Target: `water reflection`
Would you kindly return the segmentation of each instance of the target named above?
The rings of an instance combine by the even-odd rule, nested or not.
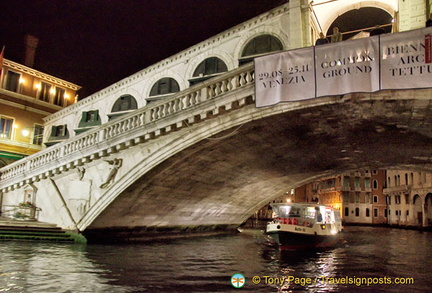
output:
[[[86,257],[85,246],[79,245],[48,243],[21,242],[11,241],[5,241],[0,243],[0,267],[1,271],[0,284],[0,292],[101,292],[105,291],[116,292],[125,292],[125,288],[121,289],[109,284],[108,272],[96,264],[91,261]]]
[[[260,231],[246,231],[242,234],[218,237],[186,239],[142,244],[116,245],[79,245],[48,243],[0,242],[0,292],[239,292],[239,290],[249,292],[372,292],[429,291],[431,269],[428,261],[432,255],[432,234],[414,231],[396,230],[381,228],[349,227],[344,234],[346,244],[338,248],[318,251],[282,252],[274,248]],[[333,278],[344,278],[415,277],[415,285],[376,285],[336,284],[329,281]],[[233,288],[230,283],[231,276],[241,272],[246,278],[246,285],[240,289]],[[252,279],[255,275],[260,278],[259,284],[253,284]],[[309,284],[306,279],[312,280]]]

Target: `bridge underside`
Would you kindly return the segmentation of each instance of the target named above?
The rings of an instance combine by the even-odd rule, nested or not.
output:
[[[200,142],[171,157],[133,183],[108,206],[84,232],[90,240],[112,240],[115,236],[123,239],[134,239],[159,232],[172,233],[188,231],[213,231],[236,227],[262,206],[294,187],[299,186],[311,180],[359,168],[381,168],[398,167],[432,171],[431,164],[432,123],[430,113],[413,113],[414,101],[357,101],[353,99],[343,103],[309,108],[284,113],[257,120],[232,128]],[[416,120],[416,115],[422,115],[421,119]],[[427,106],[422,109],[430,109],[430,101]]]

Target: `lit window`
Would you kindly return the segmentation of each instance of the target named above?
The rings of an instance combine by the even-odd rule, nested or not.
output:
[[[43,137],[43,126],[41,125],[35,124],[34,129],[33,137],[32,142],[33,144],[38,145],[42,145]]]
[[[12,118],[0,117],[0,138],[2,138],[11,139],[12,135],[13,128],[13,124],[14,120]]]
[[[51,85],[43,82],[41,82],[40,91],[39,89],[38,95],[38,99],[46,102],[50,102],[51,89]]]
[[[66,93],[65,89],[58,87],[55,88],[54,99],[54,104],[60,106],[64,106],[65,94]]]
[[[17,92],[19,91],[19,81],[21,76],[20,74],[9,70],[6,75],[5,82],[5,89],[10,91]]]

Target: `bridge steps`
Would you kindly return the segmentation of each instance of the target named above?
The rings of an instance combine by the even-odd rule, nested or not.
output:
[[[77,241],[77,237],[75,237],[70,233],[60,228],[53,224],[36,222],[5,220],[1,219],[0,222],[0,240],[9,240],[30,241],[34,240],[39,241],[72,242]]]

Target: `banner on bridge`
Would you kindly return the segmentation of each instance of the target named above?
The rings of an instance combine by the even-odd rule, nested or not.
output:
[[[261,57],[255,59],[255,78],[256,106],[261,107],[274,105],[280,102],[296,101],[334,95],[341,95],[356,92],[373,92],[388,89],[400,89],[432,87],[432,28],[425,28],[413,31],[378,36],[288,51]]]

